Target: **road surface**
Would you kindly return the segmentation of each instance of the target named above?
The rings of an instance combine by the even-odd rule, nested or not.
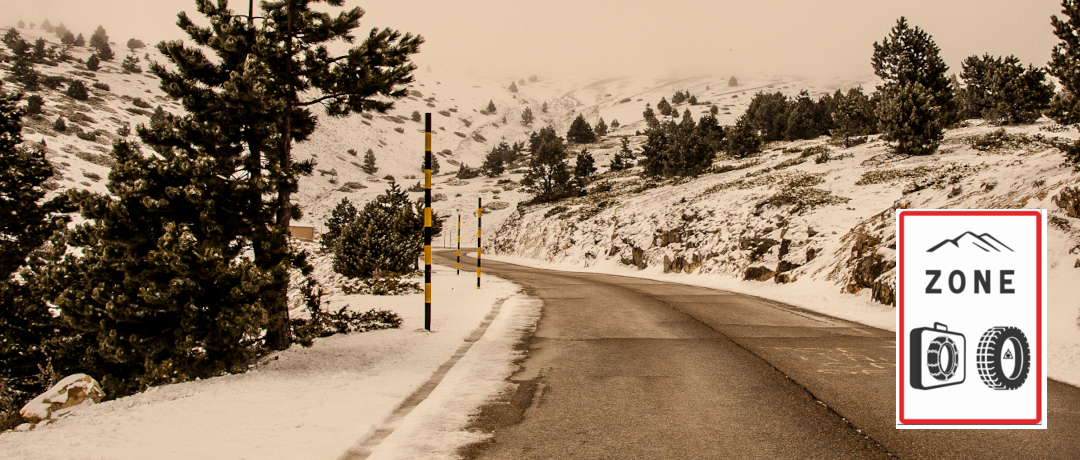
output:
[[[1080,389],[1054,381],[1048,381],[1048,430],[896,430],[895,425],[895,334],[760,298],[704,288],[621,276],[564,272],[483,261],[484,271],[522,285],[527,294],[544,300],[543,312],[535,333],[522,344],[529,352],[511,381],[517,384],[516,391],[486,405],[472,427],[495,434],[489,442],[470,446],[460,452],[468,458],[494,459],[605,458],[852,458],[957,459],[1080,458]],[[436,253],[436,262],[453,266],[453,252]],[[475,274],[474,258],[462,257],[462,269]]]

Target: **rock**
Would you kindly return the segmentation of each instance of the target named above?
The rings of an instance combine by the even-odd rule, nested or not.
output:
[[[104,396],[104,392],[96,381],[88,375],[79,373],[66,377],[42,394],[33,399],[20,410],[20,414],[25,421],[33,425],[45,420],[54,420],[68,413],[75,407],[99,403]]]
[[[816,248],[811,247],[807,249],[806,254],[806,263],[808,263],[812,261],[820,252],[820,250]]]
[[[745,272],[743,280],[767,281],[774,276],[774,272],[766,267],[760,266],[756,267],[748,267]]]

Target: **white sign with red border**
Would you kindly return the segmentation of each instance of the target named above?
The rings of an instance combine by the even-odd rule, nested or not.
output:
[[[1046,429],[1046,332],[1047,310],[1045,210],[897,210],[897,428],[1007,428]]]

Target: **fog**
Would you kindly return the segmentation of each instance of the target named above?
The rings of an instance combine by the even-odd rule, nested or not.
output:
[[[359,6],[366,11],[358,34],[361,39],[371,27],[388,27],[425,36],[426,42],[414,60],[422,67],[485,74],[551,74],[593,76],[687,76],[701,74],[774,74],[832,76],[858,76],[871,74],[872,44],[886,36],[900,15],[932,34],[952,72],[959,73],[962,59],[974,54],[1016,55],[1022,62],[1044,67],[1056,42],[1049,16],[1060,13],[1060,0],[816,0],[670,0],[666,1],[554,0],[527,2],[500,0],[461,0],[450,2],[407,0],[346,0],[346,7]],[[121,50],[129,37],[139,38],[150,44],[165,39],[185,38],[175,24],[179,10],[198,18],[193,0],[0,0],[0,24],[7,26],[19,21],[62,23],[88,37],[100,23]],[[248,1],[231,1],[238,14],[246,14]]]

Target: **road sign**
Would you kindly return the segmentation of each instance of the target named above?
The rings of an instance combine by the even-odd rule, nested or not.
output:
[[[898,210],[897,215],[897,428],[1046,428],[1046,219],[1044,210]]]

